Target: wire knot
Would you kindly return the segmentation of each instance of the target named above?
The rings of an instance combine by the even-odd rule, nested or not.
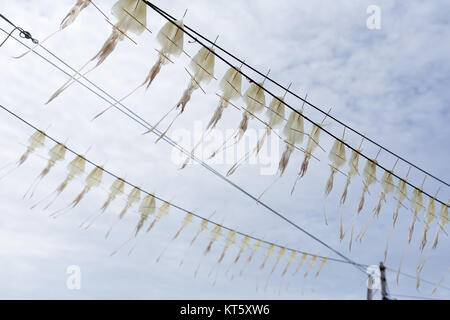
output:
[[[31,33],[27,31],[22,29],[23,28],[18,28],[19,32],[20,31],[19,35],[21,38],[30,39],[34,44],[38,44],[39,42],[38,40],[32,37]]]

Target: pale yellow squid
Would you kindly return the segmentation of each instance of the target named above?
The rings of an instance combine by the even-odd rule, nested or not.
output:
[[[197,267],[194,273],[195,278],[196,277],[200,268],[202,262],[204,257],[209,253],[213,245],[222,234],[222,226],[220,225],[215,225],[215,226],[211,232],[210,235],[210,240],[207,247],[204,252],[204,254]]]
[[[305,154],[304,159],[301,165],[300,170],[297,176],[293,186],[291,190],[291,196],[295,190],[297,184],[300,179],[305,175],[309,165],[309,162],[313,154],[317,147],[321,148],[323,150],[320,146],[319,143],[320,134],[325,121],[331,109],[330,109],[323,119],[320,124],[313,124],[311,131],[308,137],[306,148],[304,152]]]
[[[127,212],[134,204],[139,202],[141,198],[141,192],[140,188],[134,186],[128,195],[126,203],[124,207],[121,211],[119,215],[119,219],[110,227],[105,235],[106,240],[107,239],[115,226],[125,215]]]
[[[59,143],[57,143],[48,151],[49,159],[45,168],[41,172],[35,179],[26,192],[23,197],[24,199],[29,193],[29,199],[32,198],[37,187],[44,177],[48,175],[51,170],[56,164],[58,162],[64,160],[66,152],[66,147]]]
[[[256,240],[252,247],[251,252],[246,262],[240,272],[240,276],[242,276],[246,268],[250,263],[253,259],[253,258],[256,253],[262,246],[262,240]]]
[[[390,239],[392,235],[394,229],[398,218],[398,214],[400,209],[403,205],[403,201],[408,198],[407,197],[407,188],[406,179],[399,179],[396,190],[397,202],[397,204],[393,214],[393,220],[391,228],[387,238],[385,250],[384,255],[384,262],[386,262],[388,251]],[[409,170],[408,173],[409,175]]]
[[[435,239],[432,247],[434,250],[437,246],[439,241],[439,235],[442,230],[443,232],[444,227],[449,224],[450,219],[449,218],[449,210],[448,212],[449,203],[446,204],[442,203],[439,210],[439,224],[438,229],[436,233]]]
[[[103,167],[95,167],[87,176],[85,180],[85,186],[83,189],[71,203],[66,207],[57,211],[50,215],[55,218],[61,215],[78,205],[87,193],[92,189],[100,186],[102,180],[103,174]]]
[[[116,178],[116,179],[111,185],[109,191],[108,197],[100,209],[100,213],[94,213],[78,226],[81,228],[82,227],[86,224],[85,230],[86,228],[86,230],[91,227],[96,220],[104,213],[111,203],[115,200],[117,196],[122,195],[124,192],[125,181],[121,178]]]
[[[393,172],[395,165],[393,169],[389,171],[389,170],[384,171],[384,173],[381,179],[381,190],[379,198],[377,204],[373,210],[373,214],[369,221],[363,229],[360,232],[357,237],[361,242],[364,236],[371,225],[375,218],[378,218],[380,213],[383,201],[386,201],[386,195],[390,194],[394,192],[395,186],[393,182]]]
[[[53,198],[47,205],[44,209],[47,209],[58,197],[65,189],[70,182],[77,177],[83,174],[85,170],[86,160],[83,156],[78,155],[68,164],[67,169],[68,172],[65,178],[56,189],[55,191],[32,206],[31,209],[33,209],[39,204],[53,195]]]
[[[187,88],[180,99],[175,106],[168,111],[152,128],[143,134],[147,134],[154,131],[159,125],[162,122],[174,111],[179,109],[179,111],[174,118],[173,118],[168,126],[156,141],[157,142],[165,136],[176,120],[184,111],[187,104],[190,100],[193,92],[199,88],[206,94],[205,90],[200,86],[203,84],[208,84],[214,77],[215,58],[214,49],[215,41],[210,48],[202,47],[191,60],[191,62],[189,66],[193,73],[192,75],[186,68],[186,70],[191,79]],[[191,152],[192,154],[195,150],[195,148]]]
[[[123,97],[118,101],[111,105],[95,116],[92,120],[94,120],[102,115],[110,109],[122,102],[133,94],[139,89],[145,86],[147,90],[161,70],[163,66],[170,62],[173,63],[171,58],[180,56],[184,52],[183,48],[184,44],[184,30],[183,32],[184,25],[183,23],[184,15],[182,20],[171,21],[167,21],[159,31],[156,38],[161,47],[158,51],[158,59],[152,67],[143,82],[130,92]],[[185,16],[187,11],[186,9]]]
[[[285,107],[284,100],[289,89],[291,85],[290,84],[284,95],[280,97],[274,97],[271,102],[266,112],[269,119],[267,124],[266,129],[262,137],[258,140],[257,144],[254,149],[250,152],[248,152],[240,159],[228,170],[227,175],[228,176],[232,175],[244,162],[248,160],[253,153],[257,156],[259,153],[267,138],[275,127],[280,125],[285,119]]]
[[[199,236],[201,234],[206,230],[207,230],[209,222],[207,219],[202,219],[198,230],[190,242],[189,245],[188,249],[185,252],[182,259],[180,260],[179,267],[180,267],[183,265],[184,261],[189,249],[190,249],[195,242]]]
[[[328,156],[331,161],[330,168],[330,175],[327,181],[325,186],[323,206],[324,220],[325,224],[328,225],[327,219],[326,208],[326,199],[331,192],[334,184],[334,177],[337,171],[341,172],[340,168],[345,165],[346,161],[347,161],[344,141],[345,131],[345,127],[341,140],[336,139]]]
[[[244,110],[243,109],[242,119],[237,130],[232,135],[225,139],[222,145],[214,152],[210,155],[209,159],[213,158],[218,154],[221,149],[224,150],[229,147],[225,146],[232,138],[236,138],[235,139],[234,143],[229,146],[231,146],[238,143],[242,138],[248,127],[249,120],[255,118],[256,118],[256,114],[262,112],[266,106],[265,92],[263,88],[266,79],[270,72],[269,70],[262,82],[258,84],[253,82],[244,94],[243,98],[246,106]]]
[[[28,140],[28,144],[24,153],[20,156],[18,160],[13,162],[6,165],[0,169],[1,170],[10,166],[14,164],[16,164],[16,166],[11,170],[6,173],[0,177],[0,180],[7,176],[17,169],[18,168],[27,160],[30,155],[34,153],[37,149],[43,148],[45,145],[46,136],[44,132],[39,130],[37,130],[30,136]]]
[[[112,13],[118,20],[113,26],[112,33],[95,56],[89,60],[56,91],[48,100],[45,104],[48,104],[79,79],[96,68],[103,63],[106,59],[115,49],[119,41],[121,41],[126,37],[130,39],[127,35],[129,31],[139,36],[146,28],[147,7],[145,3],[140,0],[118,0],[112,8]],[[87,71],[81,74],[81,73],[91,62],[95,62],[94,66]]]
[[[186,214],[182,224],[170,241],[162,251],[158,257],[156,261],[158,263],[168,248],[171,243],[178,238],[178,237],[181,233],[188,225],[192,223],[194,216],[193,214],[188,212]]]

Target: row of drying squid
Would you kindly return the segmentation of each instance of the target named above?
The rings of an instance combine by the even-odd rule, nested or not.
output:
[[[299,263],[291,275],[295,276],[310,256],[309,264],[304,275],[305,279],[311,272],[318,260],[320,263],[315,272],[316,278],[327,262],[327,258],[291,249],[244,234],[196,215],[169,202],[144,191],[123,179],[119,178],[107,171],[102,166],[98,166],[87,160],[86,155],[77,154],[61,142],[56,142],[48,151],[47,164],[33,181],[23,197],[32,199],[39,184],[59,162],[65,161],[67,151],[76,155],[67,165],[67,175],[54,191],[33,205],[32,209],[48,200],[43,209],[48,209],[73,180],[78,179],[86,173],[86,166],[88,162],[95,167],[87,174],[84,180],[84,187],[69,205],[50,214],[51,217],[56,218],[66,213],[77,206],[91,190],[100,187],[105,173],[115,178],[108,191],[108,195],[99,212],[91,215],[80,224],[80,228],[89,229],[106,211],[112,202],[125,194],[125,185],[132,186],[127,196],[125,205],[118,215],[118,219],[108,230],[105,236],[107,239],[115,225],[130,211],[133,206],[138,205],[139,218],[131,238],[126,241],[110,255],[116,254],[120,249],[131,241],[136,242],[129,251],[130,255],[136,246],[139,233],[152,215],[154,216],[153,220],[146,229],[146,233],[150,232],[156,224],[164,217],[168,215],[171,207],[186,213],[181,225],[157,259],[159,261],[172,241],[176,240],[184,229],[193,222],[196,217],[200,223],[199,227],[189,244],[190,249],[199,236],[211,226],[210,239],[204,252],[205,256],[210,252],[214,244],[226,233],[224,240],[224,246],[216,264],[210,274],[224,259],[229,249],[236,244],[238,235],[242,236],[237,253],[227,271],[227,274],[233,265],[239,262],[245,250],[249,249],[250,253],[240,273],[241,276],[256,254],[266,244],[266,248],[260,270],[264,269],[270,257],[278,250],[275,262],[269,275],[272,275],[283,258],[288,257],[281,274],[283,278],[300,253]],[[38,130],[30,136],[27,148],[17,161],[11,164],[15,166],[14,170],[26,162],[29,157],[39,149],[44,148],[47,136],[43,131]],[[186,253],[180,261],[180,267],[184,262]],[[194,272],[198,273],[202,259]],[[157,208],[157,200],[162,202],[161,206]]]
[[[306,174],[310,159],[317,148],[321,148],[319,140],[326,116],[321,123],[313,124],[310,134],[304,132],[303,107],[285,118],[285,96],[274,97],[268,107],[263,87],[265,82],[253,83],[242,95],[242,75],[239,68],[231,67],[222,78],[219,84],[221,92],[218,105],[208,124],[206,133],[192,151],[193,154],[196,148],[218,123],[222,117],[224,110],[230,105],[242,111],[242,119],[234,134],[227,139],[221,148],[226,148],[230,140],[234,139],[234,144],[239,142],[248,128],[249,120],[254,119],[264,124],[267,129],[254,148],[232,166],[226,175],[232,175],[243,162],[252,154],[258,155],[268,135],[275,133],[286,145],[279,163],[279,179],[285,171],[292,153],[296,149],[304,153],[304,158],[292,190],[293,193],[298,180]],[[129,32],[139,35],[147,29],[146,12],[147,6],[141,0],[120,0],[113,6],[112,13],[118,20],[113,26],[111,34],[99,52],[83,66],[51,96],[47,103],[51,102],[79,78],[99,66],[114,50],[118,42],[124,39]],[[119,100],[98,114],[94,119],[102,115],[108,110],[120,103],[143,86],[148,89],[165,64],[173,63],[173,59],[185,52],[183,46],[184,40],[183,19],[174,22],[168,21],[157,34],[157,39],[161,47],[158,51],[158,58],[141,84]],[[190,77],[189,84],[179,100],[148,133],[155,129],[173,112],[178,111],[158,139],[163,138],[176,120],[184,111],[194,91],[200,89],[204,92],[202,85],[207,84],[213,79],[215,62],[214,45],[209,48],[202,47],[191,60],[190,66],[191,72],[186,69]],[[352,179],[359,174],[359,162],[361,145],[358,150],[352,150],[348,160],[344,138],[345,130],[341,140],[335,140],[329,155],[330,162],[330,175],[325,186],[325,196],[329,195],[333,188],[335,174],[347,163],[349,167],[346,177],[345,187],[340,200],[341,216],[340,236],[342,240],[345,235],[342,225],[342,206],[346,200],[349,186]],[[395,226],[400,208],[405,207],[404,203],[407,198],[407,178],[398,180],[397,186],[393,182],[393,173],[394,167],[391,171],[384,171],[381,181],[381,192],[371,220],[357,235],[356,239],[362,239],[374,218],[378,217],[387,195],[396,193],[397,204],[393,216],[393,224],[386,243],[385,259],[387,255],[389,241]],[[435,197],[429,197],[425,207],[421,188],[414,188],[410,199],[413,215],[409,230],[408,243],[411,242],[415,224],[420,213],[425,209],[424,231],[420,247],[422,252],[428,241],[427,235],[431,225],[436,219]],[[363,209],[368,188],[377,182],[377,158],[367,160],[362,172],[363,184],[362,192],[357,210],[347,230],[351,229],[350,247],[353,237],[353,227],[357,216]],[[449,222],[448,204],[441,204],[438,214],[438,226],[432,247],[436,249],[440,233]],[[92,2],[79,0],[61,23],[60,31],[75,21],[78,14]],[[244,100],[245,108],[238,107],[233,103],[240,98]],[[263,120],[257,115],[267,108],[267,121]],[[274,129],[285,123],[281,137]],[[305,135],[308,137],[305,148],[301,148]],[[87,71],[83,71],[90,63],[95,65]],[[191,158],[187,157],[182,169],[188,164]],[[212,159],[220,149],[211,154]]]

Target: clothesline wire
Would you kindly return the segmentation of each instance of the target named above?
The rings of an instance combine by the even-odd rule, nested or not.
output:
[[[214,47],[220,50],[241,64],[263,77],[277,86],[321,113],[343,126],[358,135],[365,140],[366,140],[402,161],[434,179],[450,188],[450,184],[421,168],[404,158],[395,153],[387,148],[376,142],[357,130],[351,127],[322,109],[313,104],[279,83],[262,72],[253,67],[216,43],[213,42],[195,30],[184,24],[183,30],[184,29],[188,30],[210,44],[214,44]],[[176,21],[176,19],[165,11],[160,8],[149,1],[143,0],[143,2],[168,20]],[[197,38],[185,31],[191,38],[205,47]],[[216,54],[216,56],[229,65],[233,66],[224,59]],[[242,73],[245,76],[250,80],[254,82],[258,85],[259,84]],[[297,111],[295,109],[291,108],[293,111]]]
[[[158,196],[143,189],[132,183],[127,180],[123,179],[118,175],[107,169],[95,163],[83,155],[75,151],[52,136],[51,136],[17,114],[1,104],[0,105],[2,109],[34,130],[42,132],[46,137],[55,143],[63,145],[64,148],[76,156],[80,156],[93,166],[102,169],[102,171],[117,179],[121,179],[124,183],[133,188],[137,188],[146,194],[152,196],[159,201],[169,203],[171,207],[175,208],[185,213],[191,214],[195,217],[201,220],[205,220],[212,224],[220,227],[228,231],[234,231],[243,237],[248,237],[256,241],[260,241],[268,246],[272,244],[276,247],[281,248],[285,248],[286,250],[293,251],[310,256],[315,256],[321,259],[326,259],[330,261],[347,264],[352,264],[347,261],[315,254],[284,246],[244,233],[218,223],[210,219],[197,214]],[[417,278],[404,272],[399,273],[408,278],[415,280]],[[436,284],[431,281],[421,278],[421,281],[434,286]],[[397,271],[389,267],[386,267],[387,271],[395,272]],[[450,288],[440,284],[440,288],[450,290]],[[357,264],[362,267],[367,268],[368,264]]]
[[[172,202],[160,197],[141,188],[127,180],[123,179],[118,175],[89,159],[85,156],[75,151],[74,150],[29,122],[8,108],[0,104],[0,108],[35,130],[43,133],[50,140],[57,144],[63,145],[65,149],[73,154],[73,155],[82,157],[85,161],[95,167],[100,169],[112,177],[117,179],[121,179],[124,183],[133,188],[137,188],[145,194],[153,196],[157,200],[168,203],[172,207],[177,209],[182,212],[191,214],[197,218],[203,220],[205,220],[214,225],[219,226],[228,231],[235,231],[235,233],[244,237],[247,236],[252,239],[269,245],[272,244],[279,248],[284,248],[287,250],[293,251],[310,256],[315,256],[318,258],[322,258],[332,261],[349,264],[348,261],[333,258],[319,255],[295,249],[271,242],[236,230],[218,223],[208,218],[203,217]],[[367,265],[361,264],[357,264],[366,268]]]
[[[370,157],[366,155],[356,148],[352,146],[341,138],[332,133],[319,124],[312,120],[307,116],[297,110],[258,83],[240,69],[235,67],[235,66],[205,44],[193,35],[190,32],[186,31],[186,26],[182,27],[175,23],[173,24],[181,30],[195,41],[205,48],[206,48],[217,57],[231,67],[235,68],[235,70],[245,77],[250,81],[254,83],[263,90],[275,99],[276,99],[294,112],[301,116],[310,123],[320,127],[322,131],[326,133],[333,138],[341,142],[348,148],[356,152],[361,156],[367,160],[373,161]],[[386,168],[374,160],[375,165],[385,171],[391,172],[393,177],[395,177],[400,180],[404,180],[406,184],[415,189],[417,189],[427,196],[434,199],[441,204],[447,205],[445,202],[425,191],[420,187],[413,184],[404,178],[402,178],[394,172]],[[157,7],[148,2],[143,0],[144,2],[166,19],[173,22],[176,19],[162,11]],[[442,181],[444,184],[448,185],[448,184]]]
[[[203,161],[199,159],[194,155],[180,146],[166,135],[162,139],[199,164],[215,175],[223,180],[265,208],[273,214],[284,220],[292,226],[345,260],[354,266],[363,273],[366,274],[365,270],[362,266],[351,259],[319,238],[274,209],[223,175]],[[121,112],[128,117],[148,130],[154,127],[153,126],[119,101],[111,96],[111,95],[84,76],[82,76],[88,83],[111,99],[115,103],[113,103],[81,81],[77,78],[73,79],[109,104],[114,106],[115,109]],[[35,50],[31,50],[38,56],[58,69],[66,75],[71,76],[70,74],[42,55]],[[52,56],[74,72],[78,72],[76,70],[54,54],[41,44],[40,47]],[[163,134],[156,127],[151,133],[159,137]],[[32,49],[15,37],[13,35],[11,38],[17,41],[27,48]],[[122,110],[118,105],[122,106],[126,111]],[[6,32],[3,28],[0,28],[1,31]]]

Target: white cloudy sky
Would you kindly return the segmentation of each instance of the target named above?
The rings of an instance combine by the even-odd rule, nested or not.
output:
[[[449,93],[447,89],[450,73],[448,16],[450,9],[446,1],[423,2],[361,1],[188,1],[175,0],[154,2],[178,18],[189,8],[185,23],[213,39],[220,34],[218,43],[262,71],[270,68],[272,77],[302,95],[307,93],[313,103],[326,109],[332,107],[332,114],[415,163],[448,181]],[[304,269],[296,278],[279,276],[286,262],[285,256],[264,290],[276,254],[263,272],[258,269],[265,251],[261,249],[240,279],[242,262],[225,272],[239,248],[233,246],[219,269],[216,285],[212,286],[216,273],[208,276],[223,248],[223,238],[217,242],[210,254],[202,258],[210,236],[205,232],[188,252],[184,266],[177,267],[198,227],[197,220],[170,246],[159,263],[154,262],[179,226],[184,215],[174,210],[147,235],[139,238],[134,254],[127,256],[128,246],[111,258],[110,253],[131,236],[138,215],[134,206],[106,241],[103,236],[125,203],[125,197],[114,202],[103,218],[87,231],[77,228],[81,221],[99,209],[113,178],[105,176],[102,186],[88,194],[76,209],[56,220],[48,217],[50,213],[67,205],[83,187],[83,180],[77,178],[48,210],[28,208],[53,190],[64,178],[65,166],[60,162],[38,188],[32,201],[21,198],[46,161],[49,143],[21,167],[0,180],[0,227],[0,298],[212,299],[227,298],[256,299],[364,299],[366,276],[349,265],[329,262],[318,277],[303,277]],[[236,229],[291,247],[328,256],[334,255],[200,166],[192,165],[180,171],[176,162],[177,154],[165,141],[154,145],[154,135],[142,136],[143,128],[114,110],[95,121],[89,120],[107,105],[80,85],[74,85],[48,106],[43,104],[56,88],[66,80],[66,76],[32,53],[17,61],[10,57],[23,52],[23,47],[10,39],[0,50],[0,103],[62,141],[81,153],[91,147],[87,157],[139,186],[205,217],[215,212],[214,219]],[[338,201],[345,178],[337,174],[333,191],[324,205],[323,190],[329,171],[326,153],[319,150],[315,153],[321,161],[311,161],[308,173],[299,183],[293,197],[289,193],[303,156],[295,152],[285,175],[263,198],[269,205],[356,261],[370,265],[382,260],[395,200],[389,195],[379,220],[374,221],[365,239],[348,251],[348,237],[341,243],[338,239],[339,220]],[[101,66],[88,77],[118,99],[142,81],[157,57],[155,35],[165,21],[149,8],[147,20],[153,34],[132,35],[138,46],[125,39]],[[109,34],[110,27],[92,6],[85,9],[75,23],[46,43],[46,47],[74,67],[79,67],[95,54]],[[124,103],[151,123],[155,123],[178,99],[189,80],[184,68],[190,60],[184,55],[164,68],[148,91],[141,90]],[[0,12],[40,39],[54,31],[74,1],[4,1]],[[168,135],[189,149],[196,121],[207,121],[217,105],[217,80],[204,87],[207,96],[198,91]],[[0,167],[19,158],[32,130],[1,111]],[[437,283],[449,269],[449,237],[442,233],[439,249],[426,252],[428,259],[422,277]],[[273,176],[261,174],[261,164],[245,165],[230,178],[255,196],[273,181]],[[406,238],[411,212],[402,209],[386,265],[397,268]],[[405,295],[429,296],[433,287],[424,283],[417,292],[414,280],[402,277],[398,285],[394,282],[395,275],[388,272],[390,292]],[[403,271],[414,275],[419,255],[418,249],[423,231],[423,218],[421,214],[411,246],[406,251]],[[346,225],[355,211],[363,183],[358,176],[352,183],[344,214]],[[357,230],[365,225],[381,191],[376,185],[371,190],[357,224]],[[71,265],[80,266],[82,276],[82,290],[68,290],[66,268]],[[229,107],[218,127],[218,135],[239,125],[240,113]],[[373,3],[381,8],[381,31],[366,28],[367,7]],[[428,178],[423,188],[434,195],[440,185]],[[378,161],[391,168],[396,160],[381,152]],[[225,174],[232,163],[211,163],[212,167]],[[411,182],[421,184],[424,176],[413,169],[410,174]],[[306,106],[305,114],[319,122],[322,115]],[[220,79],[227,68],[219,60],[216,64],[216,77]],[[199,47],[185,40],[185,50],[193,56]],[[97,4],[108,13],[114,2],[97,0]],[[366,143],[363,150],[373,158],[379,150]],[[329,121],[328,129],[337,135],[342,135],[342,128]],[[274,145],[274,152],[267,155],[278,160],[283,147]],[[449,291],[443,288],[432,297],[449,299]],[[446,201],[449,197],[449,188],[442,186],[438,195]],[[328,151],[333,140],[322,134],[322,145]],[[404,176],[409,166],[399,163],[395,171]],[[348,142],[358,146],[360,138],[346,134]],[[289,95],[286,101],[298,108],[301,104]],[[328,227],[323,222],[323,205],[327,207]],[[434,224],[428,233],[431,242],[437,230]],[[269,89],[280,95],[282,91],[268,84]],[[194,279],[194,272],[200,260],[199,275]],[[254,122],[250,124],[252,130],[263,128]],[[11,27],[0,21],[2,29]]]

